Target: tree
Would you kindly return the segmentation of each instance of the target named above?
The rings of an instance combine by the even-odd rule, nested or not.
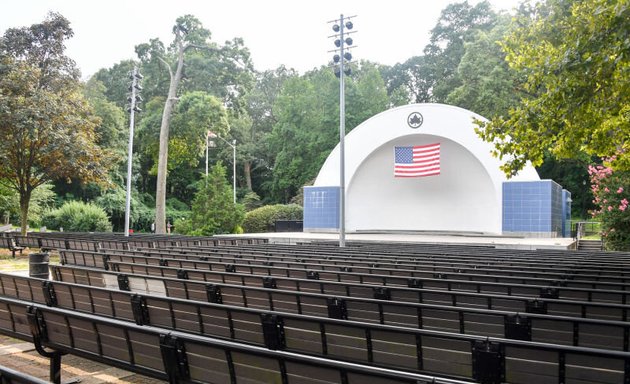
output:
[[[493,28],[496,21],[496,15],[487,1],[483,1],[473,6],[466,1],[459,3],[449,4],[441,13],[440,19],[431,32],[430,44],[424,48],[424,72],[428,71],[423,80],[422,88],[431,92],[431,100],[437,102],[444,102],[451,91],[461,85],[461,79],[456,71],[465,52],[465,43],[469,41],[480,31],[488,31]]]
[[[613,158],[611,167],[622,170],[630,170],[630,2],[626,0],[548,0],[539,4],[517,19],[517,27],[507,36],[502,45],[510,66],[523,80],[521,90],[526,93],[517,107],[511,110],[508,117],[494,117],[489,124],[480,123],[478,132],[484,140],[494,143],[496,155],[507,160],[502,169],[509,175],[513,175],[529,161],[536,165],[542,163],[546,149],[556,158],[575,158],[585,154]]]
[[[299,76],[294,70],[281,66],[273,70],[268,70],[258,74],[255,87],[246,95],[246,113],[232,118],[231,126],[232,134],[239,144],[238,150],[239,162],[243,164],[245,184],[250,191],[255,189],[253,179],[257,178],[264,180],[271,177],[271,169],[276,155],[270,150],[269,141],[273,126],[278,121],[273,107],[287,79]],[[261,189],[256,187],[256,192],[261,193]]]
[[[426,56],[415,56],[402,63],[395,64],[393,67],[384,67],[381,69],[383,80],[384,78],[387,85],[388,93],[393,105],[403,105],[409,103],[422,103],[431,101],[431,87],[434,82],[433,74],[426,62]],[[399,103],[398,97],[402,98]]]
[[[170,78],[169,90],[165,102],[162,117],[160,132],[157,175],[156,192],[156,233],[161,234],[166,233],[166,185],[168,158],[168,150],[171,113],[177,98],[177,90],[183,74],[184,54],[184,50],[191,46],[186,44],[184,37],[189,30],[179,18],[173,30],[175,37],[175,42],[177,59],[176,60],[177,65],[174,73],[169,63],[162,59],[168,70]]]
[[[193,235],[201,235],[205,236],[224,233],[234,233],[238,231],[244,218],[244,209],[242,205],[233,203],[232,190],[226,179],[226,171],[224,166],[219,162],[210,169],[208,177],[200,182],[200,188],[193,201],[191,214],[189,220],[180,220],[176,222],[175,227],[178,232]]]
[[[81,92],[78,72],[73,61],[64,54],[64,41],[73,35],[68,21],[59,14],[51,13],[44,22],[29,27],[8,29],[0,40],[0,135],[3,139],[0,143],[0,180],[19,193],[22,233],[26,234],[29,205],[33,192],[39,186],[54,179],[72,177],[86,181],[102,181],[106,179],[108,157],[95,143],[95,129],[99,123]]]
[[[167,67],[169,75],[169,84],[161,121],[156,189],[156,233],[165,233],[166,194],[167,188],[169,133],[172,113],[179,94],[197,91],[202,91],[219,97],[226,106],[236,110],[241,109],[241,98],[251,86],[252,70],[248,51],[244,48],[241,38],[226,42],[221,48],[210,41],[210,31],[204,29],[199,21],[190,15],[177,18],[173,31],[175,38],[169,50],[165,50],[164,45],[158,40],[151,40],[150,44],[142,44],[135,48],[144,66],[152,69],[143,83],[150,83],[152,79],[156,81],[162,81],[161,76],[154,71],[158,62]],[[149,100],[156,95],[149,93]]]
[[[478,30],[464,45],[464,53],[457,68],[457,75],[460,80],[460,85],[451,91],[446,98],[447,103],[471,110],[481,115],[490,117],[501,115],[505,116],[510,108],[518,104],[519,94],[515,89],[517,82],[516,74],[510,71],[505,59],[505,55],[498,42],[505,36],[510,20],[507,16],[497,18],[497,25],[490,31]]]

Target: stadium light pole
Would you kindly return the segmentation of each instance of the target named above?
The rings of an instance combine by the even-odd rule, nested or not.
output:
[[[340,52],[332,57],[335,64],[339,64],[335,68],[335,74],[340,80],[339,102],[340,108],[340,121],[339,125],[340,147],[340,172],[339,217],[339,247],[345,247],[345,156],[345,92],[344,75],[350,75],[352,69],[348,68],[344,68],[344,64],[347,60],[348,64],[352,58],[351,52],[345,52],[346,49],[353,48],[353,41],[351,37],[344,37],[354,32],[345,32],[345,29],[350,30],[354,27],[350,19],[356,16],[344,17],[342,13],[338,20],[334,20],[328,23],[333,23],[332,29],[336,34],[329,37],[335,38],[334,43],[337,48],[330,52]]]
[[[139,83],[143,76],[139,73],[137,65],[130,74],[131,83],[129,90],[131,93],[127,100],[130,103],[128,111],[130,112],[129,139],[128,146],[128,160],[126,188],[125,228],[124,231],[125,236],[129,236],[130,228],[130,215],[131,193],[132,165],[133,145],[135,112],[142,112],[138,105],[142,100],[138,92],[142,90],[142,88]]]
[[[233,152],[233,201],[236,205],[236,142],[235,138],[230,144],[230,142],[219,136],[213,132],[209,131],[208,132],[207,138],[218,138],[224,142],[232,148]],[[207,145],[206,148],[206,176],[208,175],[207,154]]]

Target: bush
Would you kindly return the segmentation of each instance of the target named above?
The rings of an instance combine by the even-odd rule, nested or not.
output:
[[[277,220],[302,220],[303,214],[303,209],[300,205],[294,204],[283,205],[279,204],[275,205],[270,205],[261,207],[247,213],[243,225],[243,229],[245,233],[267,232],[272,231]]]
[[[111,232],[112,226],[107,215],[103,209],[95,205],[78,201],[71,201],[63,204],[60,208],[47,212],[42,219],[42,224],[51,229],[58,229],[62,228],[66,231],[85,232]]]
[[[630,171],[616,171],[605,165],[597,165],[593,166],[589,166],[589,173],[591,180],[591,187],[595,198],[593,202],[599,207],[592,213],[595,218],[601,221],[602,237],[606,249],[617,251],[630,251]]]

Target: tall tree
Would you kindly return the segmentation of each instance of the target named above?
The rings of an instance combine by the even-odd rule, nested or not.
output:
[[[506,14],[498,17],[496,26],[491,31],[478,30],[464,45],[464,53],[457,68],[457,75],[461,84],[449,92],[446,98],[447,103],[468,109],[486,117],[501,115],[507,115],[508,110],[518,103],[520,95],[517,89],[518,78],[516,72],[510,71],[504,54],[498,42],[506,35],[510,21]]]
[[[613,168],[630,170],[630,0],[546,0],[517,20],[518,26],[508,35],[503,44],[509,64],[523,79],[522,89],[526,94],[517,107],[511,110],[507,118],[496,117],[488,124],[481,124],[479,131],[483,139],[494,143],[497,155],[508,159],[503,168],[508,175],[513,175],[530,160],[535,166],[541,163],[547,150],[556,158],[578,158],[585,154],[611,158]]]
[[[198,20],[190,15],[177,18],[173,31],[175,38],[168,51],[159,40],[153,39],[150,43],[137,46],[136,50],[145,68],[150,69],[144,83],[155,90],[148,93],[149,102],[158,95],[158,89],[165,89],[161,85],[163,78],[156,69],[160,65],[168,67],[168,89],[162,113],[156,187],[156,233],[165,233],[165,207],[167,188],[170,119],[173,112],[176,101],[187,92],[202,91],[221,98],[224,105],[237,110],[241,108],[243,95],[250,89],[253,71],[248,52],[244,47],[241,39],[230,40],[220,47],[210,41],[211,32],[204,28]],[[156,87],[155,82],[160,83]]]
[[[261,194],[262,190],[256,187],[253,179],[258,178],[264,180],[271,177],[271,170],[275,156],[269,145],[269,140],[274,124],[278,121],[273,107],[287,79],[298,77],[297,71],[281,66],[273,70],[268,70],[258,74],[255,87],[246,95],[247,114],[241,117],[235,116],[231,124],[233,136],[239,144],[238,154],[243,165],[245,184],[247,188]]]
[[[407,60],[403,63],[396,64],[392,67],[381,67],[382,76],[386,83],[388,92],[393,104],[422,103],[431,101],[431,87],[434,83],[434,76],[429,65],[427,65],[425,56],[416,56]],[[404,102],[398,103],[395,98],[401,94]]]
[[[430,73],[425,80],[429,82],[422,87],[431,91],[432,101],[443,102],[451,91],[461,85],[461,79],[457,73],[457,69],[465,52],[464,43],[471,40],[478,31],[488,31],[493,27],[496,20],[496,15],[487,1],[483,1],[473,6],[465,1],[460,3],[449,4],[442,12],[438,22],[431,32],[430,44],[425,47],[424,52],[425,57],[424,63]]]
[[[182,77],[184,60],[184,50],[191,45],[185,45],[184,35],[188,30],[178,22],[173,31],[175,35],[175,43],[177,51],[176,68],[174,73],[168,61],[163,61],[168,68],[170,79],[169,88],[163,111],[160,132],[156,194],[156,227],[155,232],[159,234],[163,234],[167,232],[166,223],[166,184],[168,160],[168,154],[169,134],[171,114],[173,107],[177,99],[177,90]]]
[[[64,55],[64,41],[73,35],[69,22],[60,14],[50,13],[44,22],[29,27],[8,29],[0,40],[0,135],[3,139],[0,143],[0,179],[19,193],[22,233],[26,234],[29,205],[34,190],[39,186],[53,179],[75,177],[81,180],[105,180],[106,158],[104,153],[95,143],[95,131],[98,121],[82,95],[79,80],[79,73],[71,59]]]

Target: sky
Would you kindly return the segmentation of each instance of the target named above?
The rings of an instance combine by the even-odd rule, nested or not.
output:
[[[75,61],[85,80],[102,68],[109,68],[122,60],[137,59],[133,47],[157,37],[167,45],[173,40],[171,31],[177,17],[192,13],[212,34],[212,41],[221,44],[236,37],[243,38],[246,47],[250,50],[255,69],[260,70],[274,69],[283,64],[302,73],[327,63],[333,55],[334,41],[331,21],[351,15],[354,26],[352,38],[356,47],[351,50],[354,59],[393,65],[421,54],[430,37],[430,31],[436,24],[441,12],[452,0],[320,0],[314,1],[284,0],[125,0],[14,0],[3,4],[0,14],[0,31],[2,35],[7,28],[28,26],[43,21],[49,11],[58,12],[69,20],[75,36],[66,42],[67,55]],[[495,10],[512,11],[521,0],[489,0]],[[477,4],[480,0],[469,0],[469,4]]]

